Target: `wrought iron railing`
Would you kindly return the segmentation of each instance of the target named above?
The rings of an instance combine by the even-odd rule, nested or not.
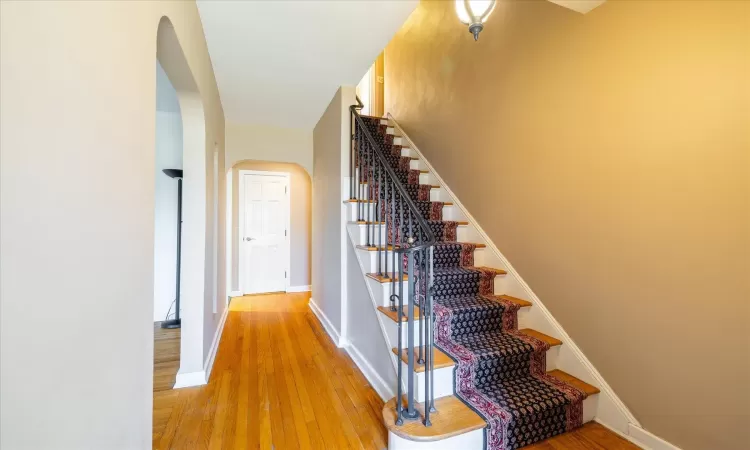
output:
[[[350,198],[357,201],[357,220],[365,225],[367,247],[375,247],[378,276],[390,278],[390,310],[397,312],[398,335],[396,425],[402,425],[404,420],[415,420],[420,417],[416,407],[414,381],[416,363],[424,365],[424,426],[431,426],[430,413],[435,412],[434,397],[433,307],[433,246],[437,239],[407,190],[409,167],[400,167],[401,157],[399,148],[394,152],[384,133],[379,133],[380,119],[360,116],[363,103],[357,97],[358,105],[351,105],[351,152],[350,171],[351,185]],[[407,374],[403,373],[401,358],[406,351]],[[402,337],[405,322],[407,335],[405,346]],[[402,386],[406,386],[406,400],[402,398]],[[419,329],[415,343],[415,333],[417,325]],[[404,276],[408,287],[404,291]]]

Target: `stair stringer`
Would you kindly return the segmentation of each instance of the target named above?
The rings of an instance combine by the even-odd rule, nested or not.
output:
[[[529,286],[492,241],[435,170],[428,160],[408,136],[391,114],[388,114],[389,127],[393,127],[393,135],[401,137],[401,146],[419,156],[419,163],[425,166],[420,169],[426,169],[441,187],[437,197],[432,200],[452,202],[460,211],[475,234],[474,242],[487,244],[482,260],[482,265],[507,270],[507,275],[500,284],[496,282],[496,292],[501,291],[507,294],[529,300],[534,305],[519,314],[519,323],[564,341],[559,351],[556,362],[557,368],[599,388],[601,392],[597,397],[595,420],[613,430],[629,438],[630,426],[640,427],[640,424],[598,371]],[[457,220],[454,216],[451,220]]]

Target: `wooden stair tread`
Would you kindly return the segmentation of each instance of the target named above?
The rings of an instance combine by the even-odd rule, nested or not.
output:
[[[375,203],[375,200],[363,200],[353,199],[349,199],[343,201],[344,204],[351,203]],[[454,204],[455,203],[449,202],[442,202],[444,206],[453,206]]]
[[[450,367],[454,366],[455,362],[451,358],[436,347],[433,346],[434,364],[435,369]],[[425,371],[425,365],[417,363],[418,354],[417,349],[414,350],[415,356],[415,363],[414,372],[421,373]],[[408,364],[408,352],[405,348],[401,353],[401,361]],[[398,356],[398,348],[392,348],[392,352]]]
[[[348,222],[351,224],[364,225],[383,225],[387,223],[384,221],[353,221]],[[470,222],[466,221],[457,221],[458,226],[468,226]]]
[[[368,273],[366,276],[377,281],[381,283],[388,283],[393,281],[398,278],[398,274],[393,272],[389,272],[382,275],[375,273]],[[408,275],[404,273],[402,281],[408,280]]]
[[[503,294],[503,295],[496,296],[504,300],[517,304],[522,307],[527,307],[532,306],[532,303],[526,300],[525,300],[508,295]]]
[[[383,250],[386,247],[382,246],[377,246],[357,245],[356,248],[364,250],[371,251]],[[486,244],[472,244],[475,245],[476,249],[486,248]],[[388,250],[392,250],[393,246],[392,245],[388,245]]]
[[[424,405],[419,403],[415,405],[420,415],[419,419],[409,421],[405,420],[402,426],[396,425],[396,397],[392,399],[385,404],[382,411],[385,425],[392,432],[398,436],[408,440],[425,442],[441,440],[483,428],[487,425],[483,418],[467,406],[454,395],[434,399],[437,411],[430,414],[431,426],[427,427],[423,425],[424,411]],[[402,404],[406,405],[406,399]]]
[[[521,333],[533,337],[547,343],[552,347],[562,345],[562,341],[553,337],[547,335],[532,329],[522,329],[518,331]]]
[[[397,323],[398,315],[398,311],[393,311],[388,307],[382,306],[378,306],[377,309],[386,316],[393,321]],[[422,318],[421,312],[419,308],[415,306],[414,309],[414,318],[417,320]],[[406,312],[406,306],[403,310],[402,322],[406,322],[408,318],[407,319]]]
[[[581,380],[567,373],[557,369],[556,369],[546,373],[549,375],[560,380],[567,384],[572,386],[584,393],[586,397],[600,393],[600,389]]]
[[[484,266],[476,266],[477,269],[481,269],[494,272],[498,275],[506,275],[507,273],[508,272],[502,269],[498,269]]]

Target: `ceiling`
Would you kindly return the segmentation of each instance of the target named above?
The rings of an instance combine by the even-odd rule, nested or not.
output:
[[[313,128],[340,85],[356,85],[388,42],[418,4],[418,0],[364,0],[254,1],[197,0],[198,6],[225,114],[226,121],[309,129]]]

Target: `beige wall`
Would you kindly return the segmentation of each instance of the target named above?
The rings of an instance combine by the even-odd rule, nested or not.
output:
[[[0,249],[0,447],[4,449],[100,448],[115,449],[151,448],[152,414],[155,129],[157,29],[163,15],[171,21],[200,95],[205,121],[204,166],[208,172],[191,177],[205,181],[200,198],[193,206],[204,219],[213,217],[210,164],[215,143],[223,166],[224,118],[198,11],[194,2],[159,1],[137,2],[1,2],[0,14]],[[201,290],[190,294],[204,300],[205,311],[193,311],[184,320],[205,319],[203,335],[210,343],[223,308],[224,282],[217,287],[220,298],[217,314],[211,312],[212,246],[212,222],[193,227],[200,230],[206,273],[199,274]],[[224,280],[224,222],[219,224],[219,277]],[[199,356],[207,346],[196,343]]]
[[[448,184],[646,429],[687,450],[745,449],[750,441],[750,235],[750,1],[609,1],[585,16],[546,2],[501,2],[476,43],[455,16],[452,2],[423,2],[386,49],[386,105]]]
[[[312,186],[310,177],[306,171],[298,164],[257,161],[242,161],[235,164],[232,171],[232,289],[236,291],[239,287],[239,184],[239,170],[249,170],[279,172],[286,172],[290,174],[290,246],[291,257],[290,268],[290,286],[295,287],[310,285],[310,281],[311,203]]]
[[[313,145],[312,130],[296,128],[283,128],[256,124],[234,123],[229,122],[226,126],[226,150],[227,154],[226,167],[231,168],[235,163],[245,160],[287,162],[299,164],[310,174],[312,174],[313,164]]]

